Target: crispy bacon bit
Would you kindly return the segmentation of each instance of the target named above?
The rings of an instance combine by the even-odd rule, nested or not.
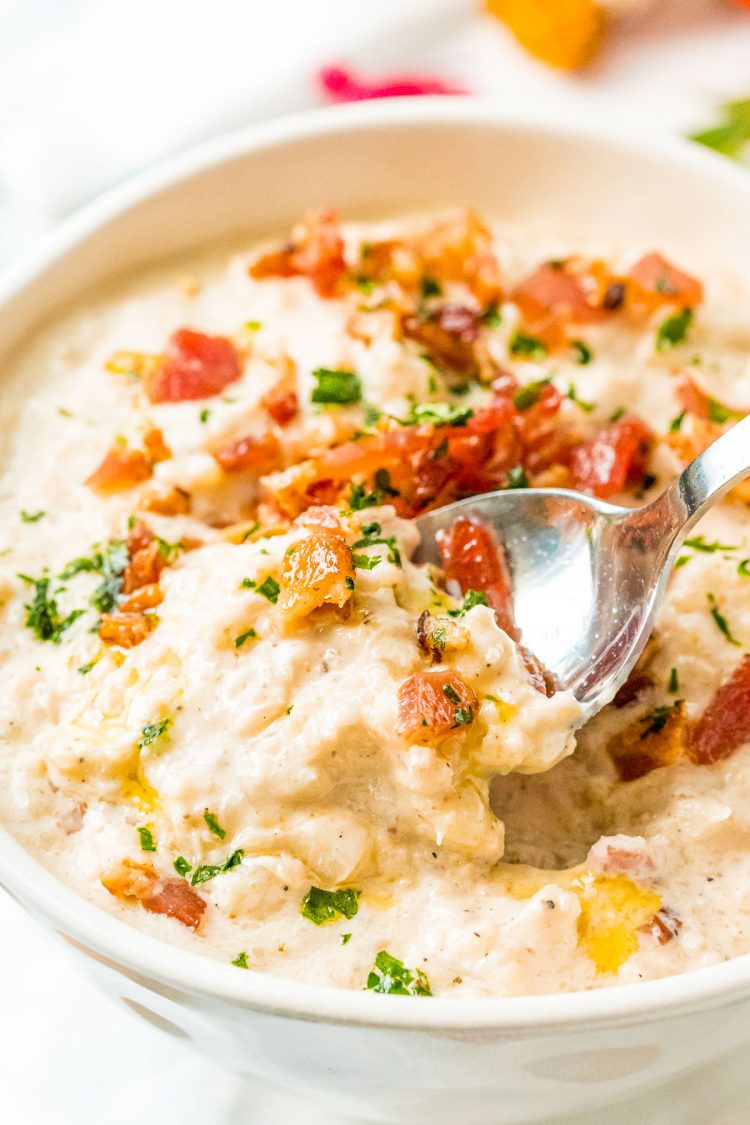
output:
[[[170,517],[190,513],[191,499],[190,493],[180,487],[176,486],[165,492],[154,492],[142,500],[141,506],[144,510],[156,514]]]
[[[576,486],[580,490],[602,499],[606,499],[619,492],[628,484],[636,484],[643,478],[646,461],[653,435],[648,426],[638,416],[630,414],[606,426],[599,433],[573,451],[571,465]]]
[[[665,945],[676,937],[682,927],[682,921],[669,907],[662,907],[653,917],[651,921],[642,929],[646,932],[650,933],[660,945]]]
[[[424,347],[433,361],[439,365],[466,378],[477,377],[486,382],[491,381],[497,372],[489,356],[486,346],[482,347],[481,329],[482,325],[480,314],[470,309],[457,306],[445,306],[428,315],[410,315],[403,318],[402,329],[405,336]]]
[[[416,631],[417,641],[421,649],[432,658],[432,662],[436,664],[441,663],[445,653],[465,649],[470,639],[469,631],[448,616],[433,617],[427,609],[420,616],[417,622]]]
[[[292,233],[292,241],[282,248],[263,255],[250,266],[249,273],[254,278],[308,276],[320,297],[329,298],[334,297],[346,268],[344,253],[344,243],[340,233],[336,211],[309,212]]]
[[[162,432],[160,429],[153,427],[144,434],[143,441],[145,451],[153,464],[163,461],[171,459],[173,455],[171,450],[164,440]]]
[[[129,561],[123,576],[123,593],[128,594],[144,586],[158,583],[162,571],[167,564],[160,547],[159,541],[145,523],[138,521],[131,530],[128,539]]]
[[[438,544],[443,567],[447,579],[457,582],[462,592],[473,590],[486,594],[490,605],[493,609],[499,626],[514,640],[518,640],[519,634],[514,620],[511,590],[512,585],[503,549],[489,527],[472,521],[465,517],[459,517],[450,528],[440,534]]]
[[[603,263],[586,261],[578,258],[572,258],[562,261],[550,261],[542,264],[531,275],[520,282],[513,292],[512,298],[521,311],[525,323],[531,326],[553,322],[563,326],[569,323],[585,323],[600,320],[610,311],[604,304],[604,299],[612,279]]]
[[[158,606],[163,601],[164,595],[158,583],[150,583],[139,588],[129,597],[120,603],[118,609],[120,614],[141,614]]]
[[[654,681],[650,675],[636,667],[631,672],[612,700],[612,705],[616,708],[620,709],[636,701],[642,692],[653,686]]]
[[[587,861],[594,869],[608,875],[615,874],[625,874],[636,880],[647,881],[652,880],[656,870],[656,866],[649,850],[654,845],[643,837],[620,834],[613,836],[601,836],[589,850]]]
[[[693,308],[703,301],[703,287],[701,282],[674,266],[658,253],[649,253],[640,259],[628,272],[627,298],[629,304],[644,306],[649,312],[667,304]]]
[[[721,684],[693,729],[688,744],[688,753],[692,761],[700,765],[711,764],[723,760],[730,756],[742,745],[750,740],[750,655],[745,655],[725,682]]]
[[[317,505],[309,508],[297,518],[296,523],[304,527],[316,529],[320,528],[337,531],[342,531],[341,519],[337,509],[329,505]]]
[[[608,748],[621,781],[631,781],[646,775],[654,769],[673,764],[683,756],[686,746],[687,733],[684,703],[678,700],[674,705],[660,707],[640,718],[611,740]]]
[[[278,381],[261,399],[261,403],[276,424],[283,427],[289,424],[296,416],[298,412],[299,404],[294,374],[285,373]]]
[[[416,250],[422,266],[422,273],[443,282],[464,282],[484,309],[500,301],[503,294],[502,275],[493,247],[492,233],[475,211],[468,209],[439,221],[416,240]]]
[[[214,337],[186,328],[175,331],[169,341],[166,353],[160,365],[148,378],[145,385],[146,393],[152,403],[173,403],[207,398],[219,394],[230,384],[240,378],[241,368],[238,354],[230,339],[219,336]]]
[[[324,605],[332,605],[341,608],[350,600],[354,585],[354,570],[351,551],[342,535],[330,530],[312,531],[312,533],[292,546],[285,556],[278,603],[280,609],[289,619],[294,620],[305,616]]]
[[[103,614],[100,621],[99,630],[99,636],[102,641],[123,648],[132,648],[143,642],[155,627],[157,623],[156,618],[152,615],[140,613],[117,613]]]
[[[130,449],[123,443],[117,443],[110,449],[97,469],[83,482],[94,491],[104,494],[110,494],[127,490],[148,479],[152,474],[152,461],[145,451],[137,449]]]
[[[125,857],[117,866],[102,873],[100,879],[106,890],[121,901],[133,900],[139,902],[148,912],[172,917],[188,928],[195,930],[199,927],[207,903],[183,878],[159,876],[152,866],[135,862]]]
[[[212,455],[224,472],[231,473],[247,471],[260,476],[280,468],[283,460],[281,447],[278,439],[271,430],[260,436],[249,435],[215,449]]]
[[[420,672],[411,675],[401,684],[398,694],[399,715],[396,728],[399,733],[410,739],[425,741],[443,737],[458,729],[471,725],[476,715],[478,704],[476,694],[457,672],[450,669]]]
[[[686,372],[678,372],[673,379],[673,385],[676,399],[683,410],[701,419],[709,419],[711,399],[698,385],[690,374]]]

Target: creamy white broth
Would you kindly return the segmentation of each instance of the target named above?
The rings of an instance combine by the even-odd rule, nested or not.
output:
[[[490,391],[476,386],[460,397],[433,387],[434,369],[419,349],[394,338],[383,312],[362,313],[368,292],[322,300],[306,277],[252,279],[246,270],[256,251],[245,248],[184,266],[129,282],[95,306],[85,304],[42,336],[7,376],[0,558],[2,697],[0,701],[0,812],[9,829],[60,878],[110,912],[161,938],[227,962],[243,954],[249,968],[346,987],[363,987],[380,949],[428,976],[433,993],[512,994],[598,987],[666,975],[748,951],[748,746],[712,767],[681,760],[632,781],[618,781],[608,746],[650,710],[682,698],[689,721],[696,719],[750,644],[750,581],[737,567],[750,553],[750,521],[745,503],[729,498],[695,532],[732,549],[686,549],[659,620],[649,686],[628,706],[608,709],[574,738],[578,707],[566,692],[547,697],[536,688],[516,647],[484,604],[450,619],[461,633],[438,666],[457,671],[477,695],[470,725],[432,743],[399,735],[399,687],[408,676],[432,667],[416,642],[415,623],[425,608],[441,620],[461,603],[443,594],[438,576],[410,564],[416,529],[385,504],[342,516],[349,545],[373,522],[401,553],[400,567],[382,545],[363,549],[381,559],[371,570],[359,568],[346,613],[329,606],[291,625],[257,586],[282,574],[286,553],[314,532],[288,522],[233,542],[226,525],[253,520],[263,489],[250,474],[224,474],[211,450],[268,426],[261,400],[293,361],[300,411],[279,435],[291,463],[338,443],[361,407],[320,408],[310,401],[319,367],[356,371],[367,403],[398,418],[429,397],[480,410]],[[679,412],[671,370],[690,369],[706,391],[738,412],[750,408],[741,290],[713,276],[684,345],[660,354],[653,341],[666,312],[576,327],[593,355],[586,365],[569,349],[531,361],[508,354],[519,310],[506,301],[488,342],[493,359],[526,383],[550,377],[568,399],[560,413],[588,434],[621,408],[637,411],[660,436]],[[168,544],[191,542],[162,572],[158,624],[140,645],[124,650],[101,643],[91,598],[103,575],[84,570],[63,581],[55,576],[97,544],[126,539],[134,514]],[[242,375],[220,394],[200,401],[151,403],[137,381],[105,367],[117,352],[161,353],[171,332],[183,326],[232,337],[242,355]],[[193,888],[205,904],[196,930],[106,890],[101,877],[127,859],[171,880],[180,856],[189,869],[224,866],[233,855],[237,862]],[[622,270],[649,247],[582,246],[562,236],[498,229],[495,246],[506,278],[517,281],[545,258],[592,252]],[[119,434],[136,446],[154,425],[173,454],[155,465],[151,479],[106,497],[84,484]],[[25,623],[33,588],[19,576],[49,577],[61,616],[84,608],[56,642],[41,641]],[[356,913],[318,926],[299,909],[311,887],[356,891]],[[652,496],[680,469],[674,450],[657,438],[649,460]],[[348,250],[425,222],[345,227]],[[190,494],[190,512],[167,517],[148,510],[149,501],[176,486]],[[650,920],[663,906],[680,923],[668,941],[655,938]],[[727,619],[731,640],[718,628],[708,594]],[[463,285],[449,282],[445,299],[466,301]]]

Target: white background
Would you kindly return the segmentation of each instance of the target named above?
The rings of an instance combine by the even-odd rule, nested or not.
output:
[[[612,121],[681,133],[710,123],[722,97],[750,96],[750,15],[722,0],[652,0],[649,10],[619,26],[595,67],[583,77],[563,77],[521,54],[500,25],[480,15],[469,0],[159,0],[0,0],[0,265],[14,258],[72,209],[125,176],[202,137],[320,102],[312,77],[318,65],[342,60],[377,78],[388,71],[426,71],[512,104],[563,105],[607,112]],[[329,1115],[247,1087],[101,996],[62,951],[5,896],[0,898],[0,1122],[10,1125],[194,1125],[343,1125]],[[591,1125],[605,1118],[613,1125],[745,1125],[750,1119],[750,1079],[744,1053],[641,1104],[618,1107],[575,1123]]]

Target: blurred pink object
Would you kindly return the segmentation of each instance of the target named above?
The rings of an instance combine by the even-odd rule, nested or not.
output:
[[[395,75],[373,82],[365,80],[342,67],[324,67],[317,75],[317,82],[328,99],[334,102],[343,102],[402,96],[430,95],[441,94],[464,94],[468,91],[439,79],[416,75]]]

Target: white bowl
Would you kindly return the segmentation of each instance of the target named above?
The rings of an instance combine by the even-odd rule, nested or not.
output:
[[[6,833],[0,830],[0,881],[29,911],[79,951],[104,988],[146,1017],[188,1040],[232,1069],[371,1120],[442,1125],[518,1122],[557,1112],[575,1112],[643,1088],[727,1053],[750,1036],[750,956],[664,980],[585,993],[506,999],[405,998],[331,989],[244,971],[161,943],[101,911],[54,878]],[[692,270],[745,272],[750,255],[750,183],[745,172],[686,143],[611,137],[605,127],[544,121],[469,99],[411,99],[329,110],[264,126],[205,146],[117,189],[58,229],[40,252],[0,281],[0,338],[5,355],[56,308],[119,273],[224,236],[285,229],[303,210],[330,202],[348,216],[376,215],[435,206],[471,204],[506,221],[569,227],[571,248],[586,233],[659,247]]]

